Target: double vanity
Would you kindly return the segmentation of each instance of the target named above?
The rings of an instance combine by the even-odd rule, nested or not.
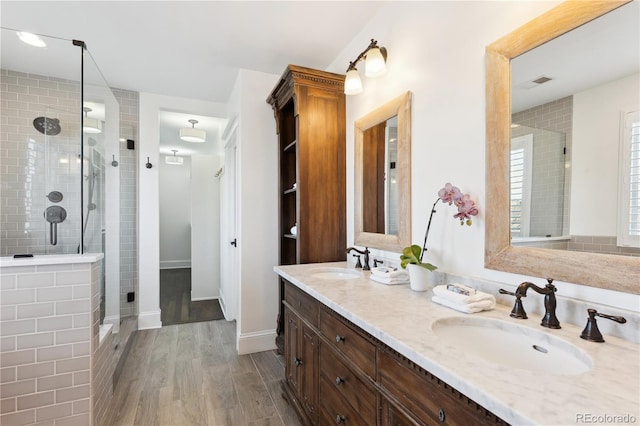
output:
[[[495,310],[474,314],[463,314],[431,302],[431,292],[412,292],[407,285],[387,286],[369,280],[370,272],[356,269],[347,262],[278,266],[273,269],[280,275],[284,288],[285,394],[308,424],[422,425],[427,424],[579,424],[601,419],[600,423],[637,423],[640,418],[640,382],[640,345],[605,335],[606,343],[594,343],[579,338],[582,327],[564,323],[561,329],[542,328],[536,313],[527,320],[509,318],[510,307],[498,304]]]

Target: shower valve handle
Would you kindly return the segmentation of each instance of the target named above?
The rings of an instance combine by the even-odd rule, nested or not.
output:
[[[67,215],[66,210],[62,207],[58,205],[48,207],[45,212],[45,218],[50,224],[50,245],[57,245],[57,224],[62,222],[66,219]]]

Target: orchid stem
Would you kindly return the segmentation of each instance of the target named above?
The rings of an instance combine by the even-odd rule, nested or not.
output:
[[[426,246],[432,219],[433,215],[436,211],[435,208],[437,204],[440,200],[439,196],[434,203],[431,210],[431,214],[430,215],[428,224],[425,235],[424,242],[419,261],[420,260],[421,264],[423,259],[424,254],[427,250]]]

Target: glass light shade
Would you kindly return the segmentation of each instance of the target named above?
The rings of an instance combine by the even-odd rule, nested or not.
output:
[[[366,55],[365,66],[365,75],[368,77],[378,77],[383,75],[386,73],[386,69],[385,60],[379,48],[375,47],[368,51]]]
[[[37,47],[46,47],[46,43],[37,35],[31,33],[25,32],[18,32],[16,33],[20,40],[29,45]]]
[[[166,157],[165,155],[165,160],[166,164],[181,165],[183,164],[184,160],[184,158],[180,156],[171,156],[167,155]]]
[[[362,83],[357,70],[353,69],[348,71],[345,78],[344,91],[345,95],[354,95],[362,93],[363,89]]]
[[[83,132],[85,133],[94,134],[101,133],[102,131],[102,123],[101,121],[94,118],[84,117],[83,120]]]
[[[204,130],[192,128],[180,128],[180,139],[184,141],[190,142],[194,142],[198,143],[205,142],[206,137],[206,133]]]

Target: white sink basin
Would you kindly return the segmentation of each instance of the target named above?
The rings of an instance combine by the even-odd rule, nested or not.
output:
[[[352,269],[337,267],[321,267],[310,270],[310,275],[315,278],[318,278],[330,280],[344,280],[353,279],[361,277],[361,273]]]
[[[592,366],[592,362],[589,356],[579,348],[564,340],[556,337],[545,331],[522,326],[504,321],[479,317],[447,317],[434,322],[432,329],[443,342],[451,345],[463,352],[472,354],[490,362],[518,369],[526,370],[538,373],[562,375],[576,375],[588,371]]]

